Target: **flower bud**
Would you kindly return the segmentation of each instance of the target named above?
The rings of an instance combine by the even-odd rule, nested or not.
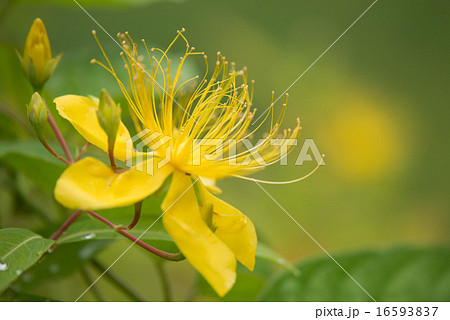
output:
[[[62,55],[61,54],[54,58],[52,58],[50,44],[45,27],[41,19],[37,18],[33,23],[26,40],[23,56],[18,53],[19,58],[21,62],[24,74],[35,90],[40,90],[53,73]]]
[[[40,140],[43,137],[42,132],[43,123],[47,122],[48,116],[48,110],[43,99],[39,94],[40,93],[35,92],[32,97],[29,104],[27,106],[27,112],[28,118]]]
[[[109,94],[106,89],[102,89],[100,95],[99,99],[99,103],[97,113],[97,117],[100,125],[106,133],[108,137],[108,142],[109,148],[112,148],[114,145],[116,137],[121,121],[121,110],[120,105],[117,105]]]

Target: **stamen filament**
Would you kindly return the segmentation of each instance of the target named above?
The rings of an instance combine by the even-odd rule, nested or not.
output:
[[[324,155],[322,155],[322,159],[321,160],[313,170],[306,175],[302,177],[293,180],[285,181],[274,181],[262,180],[244,176],[236,175],[232,175],[235,177],[245,180],[252,181],[265,184],[281,185],[295,183],[304,180],[316,172],[319,168],[323,162]]]

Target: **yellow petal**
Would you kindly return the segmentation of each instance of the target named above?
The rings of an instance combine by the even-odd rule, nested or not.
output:
[[[58,111],[61,116],[71,122],[75,129],[88,141],[98,147],[107,152],[108,148],[108,139],[106,134],[98,122],[96,112],[99,105],[89,98],[88,97],[73,95],[66,95],[54,99],[55,104]],[[114,156],[121,161],[125,161],[127,156],[126,153],[126,143],[130,138],[130,134],[125,126],[121,121],[117,134],[114,150]]]
[[[55,196],[56,200],[66,207],[72,209],[95,210],[126,206],[142,200],[154,192],[159,189],[172,170],[170,166],[165,166],[151,175],[138,171],[133,168],[120,173],[116,173],[108,166],[96,159],[89,157],[77,162],[66,169],[56,183],[55,192]]]
[[[213,193],[218,194],[222,193],[222,191],[216,184],[216,180],[214,179],[209,178],[205,177],[200,177],[200,179],[203,184],[209,191]]]
[[[26,55],[27,54],[34,57],[28,53],[33,50],[36,45],[42,45],[43,48],[43,52],[45,56],[45,60],[48,61],[51,59],[51,50],[48,36],[46,30],[45,26],[41,19],[35,19],[27,37],[24,50]]]
[[[182,172],[176,170],[173,175],[171,186],[163,202],[162,207],[165,212],[163,216],[163,223],[165,228],[183,254],[193,266],[210,284],[219,296],[224,296],[231,288],[235,282],[236,274],[236,259],[231,251],[211,230],[202,219],[191,178]]]
[[[213,205],[212,226],[215,231],[215,235],[225,243],[229,247],[240,262],[250,270],[253,270],[255,263],[255,254],[257,243],[257,238],[255,228],[251,220],[237,209],[220,199],[210,194],[208,196],[209,200]]]

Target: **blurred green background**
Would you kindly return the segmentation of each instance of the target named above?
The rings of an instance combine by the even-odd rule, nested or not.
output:
[[[440,255],[447,254],[450,243],[449,122],[450,117],[449,2],[445,1],[402,0],[394,1],[379,0],[291,89],[284,127],[293,127],[300,116],[303,128],[301,140],[313,138],[320,152],[326,154],[326,164],[311,177],[297,184],[264,187],[330,254],[363,250],[387,250],[400,247],[421,248],[438,247],[444,248]],[[136,41],[144,37],[151,46],[167,47],[180,27],[184,27],[191,45],[213,57],[218,49],[239,67],[247,66],[250,78],[256,80],[254,104],[261,112],[269,105],[271,91],[281,94],[370,5],[371,1],[302,0],[298,1],[205,1],[87,1],[79,1],[111,35],[128,30]],[[0,141],[5,142],[34,139],[26,120],[26,109],[32,90],[24,78],[14,48],[22,51],[26,36],[34,19],[39,16],[46,25],[54,55],[65,52],[60,64],[46,88],[47,100],[66,93],[98,95],[104,86],[118,99],[122,99],[115,81],[102,69],[88,62],[93,58],[103,58],[90,32],[94,28],[111,57],[120,68],[119,49],[72,0],[58,1],[2,1],[0,23]],[[224,191],[222,197],[250,217],[256,226],[259,238],[290,261],[304,260],[313,257],[324,257],[330,268],[338,268],[308,236],[254,183],[232,179],[219,182]],[[57,220],[68,214],[54,203],[50,191],[39,187],[15,169],[14,160],[2,158],[0,165],[0,206],[1,226],[39,229],[47,224],[46,220]],[[150,300],[162,299],[155,267],[148,255],[137,247],[129,251],[112,269]],[[166,264],[174,300],[213,300],[218,298],[206,290],[193,292],[192,285],[198,281],[194,271],[187,262]],[[87,287],[78,273],[35,287],[32,292],[59,300],[73,300]],[[302,176],[316,165],[310,162],[301,167],[276,165],[256,175],[264,179],[287,180]],[[112,263],[130,243],[117,241],[99,254],[105,264]],[[102,278],[97,286],[110,301],[127,299]],[[71,144],[80,147],[83,141],[66,122],[57,119]],[[203,72],[203,62],[194,60],[190,66],[194,74]],[[449,299],[449,288],[444,288],[438,299]],[[301,148],[297,148],[289,159],[292,164]],[[444,268],[444,279],[450,280],[449,268]],[[367,277],[376,282],[377,270]],[[83,299],[94,300],[91,291]],[[252,299],[244,294],[235,299]],[[370,281],[365,288],[371,293]],[[42,218],[42,212],[51,217]]]

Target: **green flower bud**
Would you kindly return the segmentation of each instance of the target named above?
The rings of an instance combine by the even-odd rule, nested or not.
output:
[[[121,110],[120,105],[117,105],[109,94],[106,89],[102,89],[100,95],[99,99],[99,103],[97,113],[97,117],[100,125],[108,136],[108,141],[109,149],[113,147],[115,142],[117,133],[121,122]]]
[[[35,92],[32,97],[29,104],[27,106],[27,112],[28,118],[34,129],[39,139],[43,138],[42,128],[44,123],[48,120],[48,110],[44,101],[39,93]]]
[[[21,56],[17,51],[21,63],[24,74],[35,90],[40,90],[53,73],[63,54],[61,54],[54,58],[52,58],[50,44],[45,27],[41,19],[37,18],[30,29],[29,33],[26,40],[23,56]]]

